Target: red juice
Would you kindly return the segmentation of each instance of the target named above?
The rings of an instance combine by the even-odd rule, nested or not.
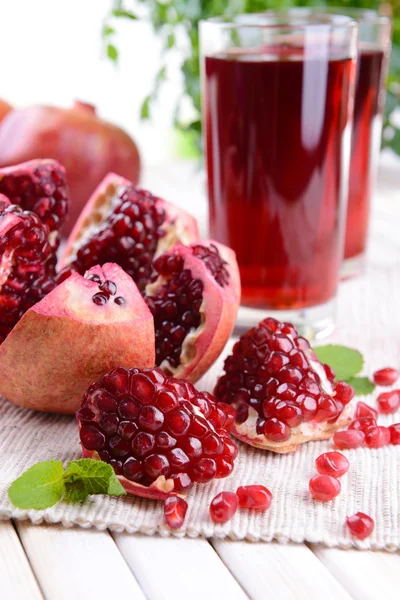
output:
[[[384,59],[384,52],[379,50],[361,50],[358,60],[355,94],[350,172],[348,206],[345,249],[345,258],[352,258],[365,252],[368,231],[371,191],[375,169],[374,161],[376,161],[378,156],[381,130],[381,116],[383,89],[382,83]]]
[[[248,306],[276,309],[292,309],[319,305],[331,299],[335,293],[343,247],[343,221],[346,207],[343,201],[343,153],[344,133],[348,123],[348,100],[354,65],[350,59],[329,59],[323,55],[305,59],[300,55],[254,54],[237,53],[205,57],[205,121],[211,236],[233,248],[237,254],[242,280],[242,303]]]

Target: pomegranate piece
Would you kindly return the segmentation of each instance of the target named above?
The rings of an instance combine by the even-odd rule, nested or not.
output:
[[[166,373],[195,382],[205,373],[222,351],[233,329],[236,319],[240,296],[240,284],[239,273],[235,255],[229,248],[212,241],[207,241],[189,246],[176,245],[170,252],[162,254],[152,263],[158,275],[157,279],[146,287],[146,300],[154,317],[156,342],[156,365],[161,367]]]
[[[129,494],[162,499],[172,492],[180,492],[189,489],[194,482],[205,483],[215,478],[227,476],[226,465],[230,465],[232,471],[237,449],[229,437],[226,428],[229,423],[229,406],[217,405],[213,396],[206,392],[199,392],[188,382],[167,376],[159,369],[118,368],[90,386],[84,397],[81,407],[77,414],[81,441],[84,457],[99,458],[112,464],[121,482]],[[113,462],[114,459],[120,461],[117,470]]]
[[[365,434],[366,434],[372,429],[376,428],[377,424],[375,418],[369,417],[364,417],[353,420],[350,424],[349,427],[350,430],[360,430]]]
[[[212,520],[216,523],[224,523],[228,521],[233,517],[237,510],[239,502],[238,496],[232,492],[221,492],[215,496],[210,505],[209,511]]]
[[[56,258],[53,249],[48,241],[49,235],[49,229],[40,219],[37,215],[18,206],[10,204],[6,197],[2,196],[0,207],[0,341],[1,344],[25,312],[55,287],[53,275]]]
[[[400,406],[400,390],[392,390],[392,391],[380,393],[378,397],[377,401],[379,412],[386,414],[392,414],[396,412]]]
[[[400,423],[398,423],[392,425],[388,427],[388,429],[390,433],[390,443],[394,445],[400,445]]]
[[[309,490],[313,498],[318,501],[327,502],[332,500],[339,495],[341,490],[341,486],[340,481],[336,478],[329,475],[316,475],[310,479],[309,484]]]
[[[354,395],[354,390],[345,382],[335,382],[335,374],[330,367],[319,362],[308,341],[300,336],[293,325],[280,322],[272,318],[267,318],[243,335],[233,348],[232,354],[225,360],[225,373],[216,384],[215,393],[218,400],[232,405],[238,413],[232,431],[237,438],[253,446],[281,453],[294,451],[303,442],[331,437],[336,430],[348,422],[350,410],[349,404]]]
[[[129,366],[133,364],[151,367],[154,363],[154,328],[152,316],[131,278],[117,265],[107,264],[102,267],[95,267],[88,272],[85,277],[75,274],[58,286],[25,313],[0,347],[0,393],[15,404],[33,409],[52,412],[73,413],[78,409],[84,392],[90,384],[116,365]]]
[[[377,426],[369,431],[365,436],[365,442],[368,448],[379,448],[389,444],[391,438],[391,434],[388,428],[381,426]]]
[[[364,444],[366,435],[363,431],[355,429],[349,429],[345,431],[339,431],[335,433],[333,437],[333,441],[336,447],[342,449],[354,449],[360,447]]]
[[[373,380],[376,385],[383,386],[388,386],[392,385],[398,380],[399,374],[398,370],[388,367],[387,368],[383,368],[374,372],[373,376]]]
[[[263,511],[267,510],[270,507],[272,499],[272,493],[265,486],[259,485],[239,486],[236,492],[240,508],[253,509]]]
[[[361,418],[370,417],[376,420],[378,417],[378,413],[376,410],[365,403],[361,401],[359,401],[356,406],[355,415],[357,419]]]
[[[66,181],[66,173],[64,167],[56,161],[49,159],[39,159],[0,169],[0,192],[8,197],[12,204],[19,205],[22,209],[31,211],[38,215],[44,224],[48,227],[50,232],[58,232],[66,218],[69,207],[69,193]],[[58,247],[58,236],[50,236],[50,241],[54,247]]]
[[[334,451],[330,452],[324,453],[318,457],[315,462],[318,473],[322,475],[328,475],[334,477],[339,478],[345,474],[349,469],[350,464],[347,458],[342,454],[338,452]]]
[[[67,245],[61,261],[61,267],[69,266],[81,274],[94,265],[111,261],[117,263],[133,278],[142,293],[151,277],[153,258],[172,247],[178,242],[189,243],[199,238],[195,219],[183,210],[134,186],[130,181],[110,172],[95,190],[78,219],[68,239]]]
[[[346,523],[352,535],[353,536],[361,540],[365,539],[371,535],[374,529],[375,524],[373,519],[368,515],[362,512],[358,512],[353,515],[346,518]]]
[[[178,529],[182,527],[186,514],[188,507],[187,502],[182,498],[178,496],[174,495],[169,495],[164,502],[164,513],[165,521],[169,528],[174,529]]]

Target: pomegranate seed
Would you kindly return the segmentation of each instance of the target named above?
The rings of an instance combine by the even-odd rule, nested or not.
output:
[[[242,486],[238,488],[236,493],[238,497],[240,507],[243,508],[259,510],[263,511],[268,509],[270,507],[272,499],[272,493],[265,487],[261,485],[249,485],[247,486]]]
[[[280,421],[275,418],[272,418],[265,422],[264,429],[264,435],[269,439],[276,442],[282,442],[287,440],[290,436],[290,428],[284,423]]]
[[[178,496],[171,495],[164,501],[164,515],[166,524],[172,529],[178,529],[182,527],[186,514],[188,507],[188,505],[186,501]]]
[[[367,434],[370,430],[376,428],[377,424],[375,419],[371,417],[364,417],[362,418],[356,419],[351,422],[349,426],[350,431],[351,430],[360,430],[365,434]]]
[[[346,518],[346,523],[349,528],[352,535],[357,538],[361,540],[365,539],[371,535],[374,529],[374,520],[369,516],[362,512],[358,512],[351,516]]]
[[[394,445],[400,445],[400,423],[398,423],[392,425],[388,427],[390,434],[390,443]]]
[[[365,403],[361,401],[357,403],[355,413],[355,417],[357,418],[361,418],[370,417],[376,420],[378,416],[378,412],[376,410]]]
[[[339,495],[341,490],[341,486],[340,482],[337,478],[327,475],[316,475],[310,479],[309,484],[309,489],[311,494],[314,499],[319,501],[326,502],[332,500]]]
[[[188,474],[186,473],[179,473],[177,474],[173,474],[172,473],[171,478],[174,482],[174,490],[178,492],[185,491],[186,491],[192,487],[193,483]]]
[[[335,386],[335,399],[339,400],[342,404],[346,405],[351,401],[355,394],[354,388],[347,383],[343,381],[339,381]]]
[[[377,426],[368,432],[365,437],[365,441],[366,445],[370,448],[379,448],[384,446],[390,443],[391,434],[388,428],[381,426]]]
[[[348,470],[350,465],[348,459],[342,454],[338,452],[335,451],[331,452],[324,453],[318,457],[315,462],[318,473],[322,475],[329,475],[338,478],[345,474]]]
[[[234,515],[238,507],[239,502],[238,497],[235,493],[231,492],[221,492],[215,496],[210,505],[210,510],[209,508],[211,519],[216,523],[224,523],[230,520]]]
[[[388,367],[375,371],[373,375],[373,379],[376,385],[383,386],[389,386],[394,384],[397,380],[399,376],[399,372],[393,368]]]
[[[378,407],[379,411],[384,414],[390,414],[395,413],[398,409],[400,405],[400,390],[393,390],[388,392],[384,392],[379,395],[377,399]]]
[[[333,441],[336,447],[342,449],[352,449],[357,448],[363,445],[365,440],[365,435],[363,431],[354,429],[349,429],[345,431],[339,431],[335,433],[333,437]]]
[[[334,399],[329,396],[325,394],[321,394],[318,403],[318,407],[315,419],[318,422],[323,422],[325,421],[330,422],[336,420],[339,415],[341,411],[337,403]]]

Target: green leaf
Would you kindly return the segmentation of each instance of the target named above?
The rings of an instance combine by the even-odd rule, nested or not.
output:
[[[338,380],[344,380],[346,381],[358,374],[363,369],[363,358],[360,352],[354,349],[339,345],[327,345],[323,346],[314,347],[315,354],[320,361],[329,365],[334,371]]]
[[[108,58],[112,60],[112,61],[116,63],[118,60],[118,51],[116,47],[112,44],[108,44],[106,49]]]
[[[115,9],[111,12],[114,17],[118,17],[125,18],[132,20],[137,20],[138,18],[139,17],[130,11],[122,9]]]
[[[143,102],[141,108],[140,114],[140,118],[143,120],[149,119],[150,117],[150,108],[151,96],[147,96]]]
[[[110,479],[107,494],[113,496],[122,496],[127,494],[127,493],[122,485],[113,471],[113,473]]]
[[[73,493],[77,495],[80,500],[84,500],[88,495],[97,494],[107,494],[108,492],[110,481],[114,473],[111,465],[101,461],[86,458],[70,462],[67,466],[64,478],[65,483],[66,493],[69,497]]]
[[[169,33],[166,40],[166,44],[165,44],[167,49],[170,49],[174,47],[176,42],[175,35],[173,32]]]
[[[376,386],[366,377],[352,377],[346,381],[355,389],[355,395],[366,395],[371,394],[374,390]]]
[[[112,27],[108,25],[104,25],[103,30],[103,37],[106,37],[111,35],[115,33],[115,29]]]
[[[52,506],[58,502],[62,497],[65,490],[63,478],[64,470],[62,463],[59,461],[46,461],[37,463],[24,472],[21,476],[12,483],[8,491],[8,496],[13,505],[19,508],[26,509],[34,509],[41,510]]]

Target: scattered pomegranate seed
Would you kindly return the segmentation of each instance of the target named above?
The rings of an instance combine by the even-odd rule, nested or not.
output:
[[[399,423],[391,425],[388,429],[389,429],[390,434],[390,443],[394,445],[400,445],[400,423]]]
[[[188,507],[188,505],[186,501],[178,496],[172,495],[165,500],[164,505],[164,511],[165,521],[171,529],[179,529],[183,524]]]
[[[390,414],[395,413],[398,409],[400,405],[400,390],[393,390],[391,391],[382,393],[378,396],[377,400],[379,411],[384,414]]]
[[[373,375],[373,379],[376,384],[380,386],[389,386],[394,384],[397,380],[399,376],[399,372],[393,368],[388,367],[375,371]]]
[[[363,540],[371,535],[374,529],[375,524],[373,519],[369,516],[362,512],[358,512],[351,516],[346,518],[346,523],[349,528],[352,535],[358,539]]]
[[[233,516],[237,510],[239,501],[238,497],[235,493],[231,492],[221,492],[215,496],[210,505],[209,509],[212,520],[216,523],[224,523],[230,520]]]
[[[366,435],[369,431],[377,426],[377,423],[375,419],[371,417],[364,417],[362,418],[356,419],[351,422],[348,428],[348,429],[353,430],[361,430]]]
[[[344,404],[348,404],[351,401],[355,394],[354,388],[346,382],[342,381],[338,381],[335,386],[335,400],[338,400]]]
[[[361,401],[359,402],[358,402],[356,406],[355,415],[354,415],[357,419],[360,418],[370,417],[376,420],[378,416],[378,412],[376,410],[365,403]]]
[[[332,500],[337,497],[341,490],[341,486],[340,482],[337,478],[327,475],[316,475],[310,479],[309,484],[309,489],[311,494],[314,499],[319,501],[326,502]]]
[[[266,511],[270,507],[272,499],[272,493],[265,487],[261,485],[250,485],[239,487],[236,492],[239,500],[239,507],[244,508]]]
[[[333,477],[338,478],[345,474],[348,470],[350,465],[348,459],[342,454],[338,452],[334,451],[330,452],[324,453],[318,456],[315,462],[318,473],[322,475],[328,475]]]
[[[353,449],[362,446],[365,440],[365,435],[363,431],[354,429],[349,429],[345,431],[339,431],[335,433],[333,437],[333,441],[336,447],[342,449]]]
[[[379,448],[384,446],[390,443],[391,434],[388,428],[381,426],[377,426],[376,428],[372,429],[367,433],[365,437],[365,441],[366,445],[370,448]]]

